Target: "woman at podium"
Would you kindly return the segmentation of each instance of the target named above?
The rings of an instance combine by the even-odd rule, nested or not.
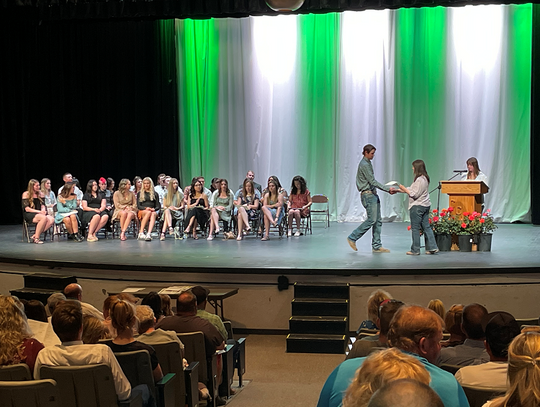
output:
[[[475,157],[471,157],[466,161],[467,167],[467,172],[462,175],[461,180],[464,181],[468,180],[479,181],[483,181],[489,187],[488,181],[488,177],[482,172],[480,170],[477,159]]]

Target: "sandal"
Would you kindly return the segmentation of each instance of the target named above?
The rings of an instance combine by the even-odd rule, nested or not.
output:
[[[33,243],[37,244],[41,244],[45,243],[38,238],[34,237],[32,238],[31,238]]]
[[[242,238],[242,234],[239,234],[237,238],[236,239],[237,241],[241,241],[243,237]]]
[[[194,240],[198,240],[200,238],[196,235],[194,236],[193,237]]]
[[[174,235],[174,231],[173,227],[169,227],[169,235]]]
[[[263,236],[265,237],[261,238],[261,241],[268,241],[269,239],[269,237],[267,236]]]
[[[121,232],[120,239],[121,241],[125,241],[126,239],[125,232]]]
[[[163,231],[160,235],[160,241],[164,241],[165,239],[165,234]]]

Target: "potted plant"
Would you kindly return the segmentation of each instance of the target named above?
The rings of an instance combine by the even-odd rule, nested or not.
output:
[[[458,237],[458,243],[460,251],[468,252],[472,251],[472,247],[474,236],[480,234],[482,229],[482,224],[480,221],[482,213],[474,212],[472,213],[468,212],[464,212],[461,219],[458,222],[460,223],[460,227],[457,233]]]
[[[478,251],[491,251],[492,237],[492,232],[497,229],[497,225],[495,223],[490,209],[489,209],[479,217],[479,222],[481,226],[480,234],[479,232],[478,237]]]
[[[439,214],[438,209],[434,209],[430,215],[429,221],[434,232],[437,245],[440,251],[450,251],[452,244],[452,235],[458,232],[458,225],[456,219],[452,216],[453,208],[449,207],[448,209],[442,209]]]

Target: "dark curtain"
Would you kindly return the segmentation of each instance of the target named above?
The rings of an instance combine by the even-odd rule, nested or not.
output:
[[[0,124],[2,143],[0,164],[8,192],[4,205],[6,216],[1,218],[1,224],[21,222],[20,197],[30,178],[50,178],[54,192],[62,185],[62,174],[69,171],[80,180],[84,189],[89,178],[113,177],[118,185],[120,178],[132,179],[135,175],[156,177],[161,172],[177,177],[179,170],[177,121],[174,20],[164,21],[69,22],[36,24],[25,21],[4,22],[1,28],[0,41],[3,64],[0,79]]]

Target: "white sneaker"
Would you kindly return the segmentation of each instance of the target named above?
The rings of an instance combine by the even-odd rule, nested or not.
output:
[[[290,229],[287,234],[287,237],[292,237],[292,232]]]
[[[147,233],[146,237],[145,238],[146,241],[151,241],[152,239],[151,233]]]
[[[301,235],[301,234],[298,230],[294,235],[294,237],[300,237]]]
[[[208,236],[207,239],[208,241],[212,241],[214,238],[212,234]]]
[[[143,233],[139,233],[138,238],[138,240],[145,240],[146,235]]]

